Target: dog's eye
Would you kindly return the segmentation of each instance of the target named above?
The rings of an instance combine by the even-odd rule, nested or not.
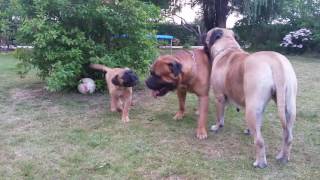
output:
[[[155,73],[154,71],[150,71],[150,75],[156,78],[161,79],[161,76],[160,76],[156,74]]]
[[[152,71],[149,73],[153,76],[158,77],[158,75],[156,75],[154,71]]]

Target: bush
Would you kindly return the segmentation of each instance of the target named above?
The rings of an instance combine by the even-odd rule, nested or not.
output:
[[[297,29],[300,27],[304,27],[309,29],[310,31],[311,29],[312,34],[311,39],[312,37],[312,42],[310,42],[309,47],[312,52],[320,53],[320,26],[319,15],[316,17],[310,17],[297,19],[292,23],[294,27],[299,27],[295,29]]]
[[[311,35],[312,40],[305,48],[300,51],[303,52],[315,52],[320,53],[320,21],[317,19],[320,17],[305,17],[297,19],[292,18],[288,24],[255,24],[247,25],[241,22],[236,25],[234,29],[236,33],[240,36],[240,44],[245,47],[255,51],[258,50],[265,50],[282,51],[287,52],[288,49],[280,47],[280,43],[283,41],[283,37],[289,33],[289,32],[294,31],[303,27],[309,29],[312,33],[312,37]]]
[[[261,50],[266,50],[281,51],[280,42],[281,42],[283,37],[292,29],[291,25],[283,25],[279,24],[275,25],[263,24],[258,24],[254,25],[245,25],[237,26],[234,28],[235,32],[239,35],[240,39],[240,43],[242,46],[249,45],[249,49],[254,51]]]
[[[289,53],[300,53],[300,54],[306,51],[307,50],[311,40],[312,40],[311,36],[312,34],[310,30],[305,28],[302,28],[296,31],[293,31],[286,35],[285,36],[283,39],[281,44],[279,45],[282,47]]]
[[[27,56],[20,53],[19,58],[21,60],[20,67],[23,68],[32,66],[38,69],[40,77],[46,80],[48,89],[52,91],[57,91],[68,88],[72,88],[76,86],[80,78],[92,75],[92,71],[88,69],[88,64],[93,63],[100,63],[111,67],[126,66],[132,68],[140,74],[145,72],[148,65],[156,54],[155,44],[156,42],[154,38],[150,38],[154,33],[154,22],[159,16],[159,9],[152,5],[143,3],[137,0],[126,0],[109,3],[109,1],[93,0],[84,1],[80,0],[73,1],[46,0],[42,1],[33,1],[33,4],[25,4],[25,9],[34,9],[35,15],[30,18],[24,18],[21,28],[19,30],[19,36],[20,42],[31,44],[34,48],[31,56]]]

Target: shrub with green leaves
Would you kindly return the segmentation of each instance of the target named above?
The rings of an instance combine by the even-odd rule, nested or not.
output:
[[[236,33],[240,36],[240,43],[242,46],[249,47],[252,51],[261,50],[270,50],[287,52],[287,48],[281,47],[279,42],[281,42],[285,36],[291,32],[301,28],[302,27],[309,29],[312,33],[311,37],[312,39],[305,48],[296,51],[298,48],[293,48],[295,52],[313,52],[320,53],[320,21],[318,20],[320,17],[319,15],[315,15],[310,17],[309,16],[289,19],[291,20],[284,24],[261,23],[259,24],[246,24],[241,21],[237,23],[234,29]]]
[[[155,23],[159,17],[159,10],[156,6],[136,0],[110,1],[94,0],[43,0],[30,2],[22,1],[20,7],[26,14],[22,19],[22,24],[19,30],[19,40],[34,47],[31,55],[23,55],[24,51],[20,51],[20,67],[26,69],[19,72],[26,72],[30,65],[38,69],[40,77],[46,80],[48,89],[52,91],[57,91],[75,86],[81,77],[88,76],[91,71],[87,68],[89,63],[100,63],[111,67],[126,66],[131,68],[140,73],[144,73],[147,69],[149,63],[156,55],[154,32],[153,31]],[[36,14],[27,15],[29,10]]]

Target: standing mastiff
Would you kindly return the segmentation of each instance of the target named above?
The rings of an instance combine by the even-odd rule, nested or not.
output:
[[[198,139],[203,139],[207,138],[207,132],[206,128],[208,112],[208,108],[209,96],[208,97],[209,88],[211,64],[207,54],[201,49],[189,51],[180,51],[172,55],[165,55],[158,57],[152,65],[150,71],[150,77],[146,81],[147,87],[153,90],[153,97],[163,96],[170,91],[177,90],[177,94],[179,101],[179,110],[173,118],[177,120],[183,118],[185,111],[185,101],[187,92],[195,93],[198,97],[199,102],[198,105],[198,111],[199,115],[198,120],[198,125],[196,135]]]
[[[261,129],[264,110],[267,104],[272,99],[277,103],[278,114],[280,118],[283,131],[283,140],[281,150],[276,158],[281,162],[286,163],[289,159],[291,146],[293,138],[292,132],[293,126],[296,116],[296,105],[297,81],[295,73],[291,64],[286,57],[276,52],[268,51],[263,51],[250,54],[241,49],[239,45],[235,39],[233,31],[220,28],[214,28],[208,32],[204,43],[211,56],[210,56],[213,61],[211,79],[211,83],[215,95],[216,115],[216,125],[212,126],[212,130],[216,131],[224,125],[224,112],[226,104],[230,102],[234,104],[238,107],[244,107],[246,123],[254,139],[254,143],[256,148],[256,161],[252,164],[256,167],[263,168],[267,166],[264,140],[261,133]]]

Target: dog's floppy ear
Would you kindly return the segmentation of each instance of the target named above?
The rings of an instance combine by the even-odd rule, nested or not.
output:
[[[208,47],[208,44],[206,43],[207,33],[206,31],[205,33],[201,34],[201,43],[203,46],[203,48],[205,52],[209,57],[210,55],[210,51]]]
[[[119,86],[121,85],[118,78],[118,75],[116,75],[116,76],[111,79],[113,80],[111,80],[114,85]]]
[[[209,43],[209,47],[210,47],[219,39],[223,36],[223,31],[220,29],[216,29],[218,30],[214,30],[211,35]]]
[[[175,61],[172,63],[170,63],[168,64],[171,71],[175,76],[178,76],[182,71],[182,66],[179,62]]]
[[[202,33],[200,39],[201,37],[201,43],[203,46],[207,46],[206,41],[207,35],[206,31],[205,33]]]

